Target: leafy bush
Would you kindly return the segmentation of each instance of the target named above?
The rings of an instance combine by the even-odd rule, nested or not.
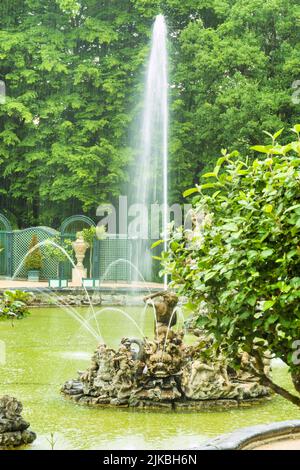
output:
[[[68,239],[64,239],[62,240],[60,236],[56,236],[48,240],[48,243],[44,245],[43,252],[44,257],[50,259],[57,261],[57,277],[59,277],[59,263],[62,263],[66,261],[70,261],[70,257],[74,261],[74,252],[72,246],[72,240]]]
[[[29,251],[33,250],[34,251],[30,252],[26,258],[25,263],[26,268],[30,271],[31,270],[40,270],[42,267],[42,255],[39,246],[35,246],[39,244],[38,239],[36,235],[33,235],[29,247]]]
[[[58,262],[62,262],[69,260],[69,256],[72,260],[74,258],[74,254],[72,246],[72,240],[68,239],[65,239],[62,241],[60,236],[56,236],[48,240],[48,243],[44,247],[44,255],[49,258],[54,259]]]
[[[96,227],[92,226],[88,228],[84,228],[82,231],[83,238],[86,243],[88,243],[89,247],[90,264],[89,273],[90,278],[92,278],[92,268],[93,250],[94,242],[96,235]]]
[[[0,296],[0,320],[9,318],[12,319],[19,319],[23,318],[29,314],[28,306],[31,302],[33,298],[33,294],[17,290],[15,291],[11,291],[7,290],[2,294]]]
[[[90,256],[90,278],[92,278],[92,266],[94,243],[95,239],[102,240],[106,238],[106,230],[105,226],[98,226],[96,227],[92,226],[88,228],[85,228],[82,230],[82,234],[85,242],[89,244]]]
[[[290,368],[296,389],[300,392],[300,372],[295,348],[300,337],[300,124],[292,129],[298,138],[283,147],[276,142],[283,130],[272,136],[272,145],[252,147],[256,151],[265,154],[258,159],[241,158],[237,151],[229,154],[225,151],[212,172],[204,175],[205,183],[186,191],[185,195],[197,193],[193,200],[193,230],[181,228],[173,231],[169,245],[169,252],[163,254],[164,270],[172,276],[172,285],[189,298],[191,308],[198,312],[198,324],[214,335],[220,347],[232,357],[237,357],[241,350],[246,351],[255,357],[262,382],[266,383],[268,379],[263,376],[262,365],[264,356],[268,351],[285,362]],[[267,384],[300,407],[300,398],[292,396],[275,384]]]

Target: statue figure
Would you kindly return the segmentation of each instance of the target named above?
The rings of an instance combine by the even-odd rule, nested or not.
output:
[[[114,359],[116,354],[114,350],[106,347],[106,345],[103,345],[102,348],[98,348],[97,352],[98,358],[98,369],[96,375],[94,379],[94,387],[99,388],[107,388],[107,385],[112,382],[112,377],[115,372],[114,365]]]
[[[144,302],[147,302],[158,297],[162,298],[158,301],[154,302],[154,304],[158,326],[160,324],[171,327],[177,324],[177,316],[176,311],[174,314],[174,310],[178,302],[178,297],[173,293],[169,291],[165,291],[159,292],[144,297]]]
[[[205,363],[202,359],[197,359],[191,363],[187,364],[184,369],[182,381],[182,387],[185,394],[188,398],[195,400],[201,400],[227,398],[233,398],[239,395],[233,391],[232,384],[229,382],[227,374],[224,374],[224,369],[216,364],[210,363]]]
[[[83,392],[102,399],[107,398],[110,394],[112,379],[115,373],[114,364],[115,351],[104,344],[100,344],[92,356],[91,366],[84,373],[80,374],[80,379],[83,384]]]
[[[115,375],[114,375],[112,384],[113,386],[113,394],[111,395],[116,395],[117,399],[120,400],[128,399],[130,396],[132,391],[135,384],[135,373],[136,371],[134,362],[132,357],[132,353],[129,347],[122,342],[114,358],[114,363],[116,371]]]

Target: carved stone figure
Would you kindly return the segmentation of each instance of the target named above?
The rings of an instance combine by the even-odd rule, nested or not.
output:
[[[177,305],[178,301],[178,297],[174,293],[167,291],[162,292],[158,292],[145,297],[143,301],[147,302],[160,296],[160,300],[154,302],[154,305],[156,314],[157,322],[170,327],[176,325],[177,321],[177,316],[174,310]]]
[[[21,415],[23,407],[21,403],[15,398],[6,395],[0,397],[0,447],[15,447],[26,444],[32,443],[36,438],[36,434],[29,429],[30,424],[23,419]]]
[[[223,368],[214,364],[208,364],[199,359],[197,359],[189,364],[184,368],[182,382],[182,387],[185,394],[189,399],[196,400],[201,400],[227,398],[238,398],[238,392],[234,390],[233,386],[229,381],[226,373]]]

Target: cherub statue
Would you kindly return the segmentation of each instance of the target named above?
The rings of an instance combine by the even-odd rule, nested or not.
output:
[[[124,344],[121,345],[118,350],[114,359],[114,363],[117,370],[117,372],[114,378],[114,384],[123,383],[132,383],[132,378],[134,370],[134,362],[132,359],[132,354]]]
[[[161,292],[158,292],[145,297],[143,302],[150,302],[148,301],[159,297],[161,299],[153,303],[156,311],[156,316],[158,324],[166,325],[170,327],[176,325],[177,321],[177,316],[176,311],[174,314],[174,310],[178,302],[178,297],[173,293],[169,291],[165,291]]]
[[[116,353],[113,349],[107,347],[106,344],[100,344],[97,348],[92,357],[91,365],[87,371],[82,374],[80,378],[82,382],[92,384],[93,380],[97,379],[103,381],[110,381],[112,376],[113,363],[113,359]]]

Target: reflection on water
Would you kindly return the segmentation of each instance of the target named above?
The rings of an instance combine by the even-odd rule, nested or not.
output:
[[[0,366],[0,392],[14,395],[24,402],[24,416],[31,424],[32,429],[38,434],[38,439],[28,448],[35,449],[50,449],[50,434],[54,433],[55,449],[185,449],[197,446],[211,437],[245,426],[289,419],[299,419],[299,410],[281,398],[276,396],[269,402],[253,407],[226,411],[182,412],[143,411],[120,409],[99,409],[88,408],[66,401],[59,393],[60,386],[67,380],[76,376],[77,370],[83,370],[88,366],[90,357],[96,345],[96,341],[90,334],[79,328],[77,323],[62,310],[52,309],[33,309],[31,316],[15,323],[13,328],[10,322],[0,322],[0,339],[6,342],[7,362],[5,366]],[[117,312],[108,311],[99,316],[102,336],[109,346],[116,347],[123,336],[140,336],[133,323],[125,319]],[[288,379],[286,368],[277,365],[274,372],[276,380],[292,389],[292,385]],[[146,334],[151,336],[153,329],[153,317],[150,312],[146,318]],[[126,311],[139,323],[139,317],[142,309],[126,307]],[[82,315],[91,315],[87,310],[79,309]]]

